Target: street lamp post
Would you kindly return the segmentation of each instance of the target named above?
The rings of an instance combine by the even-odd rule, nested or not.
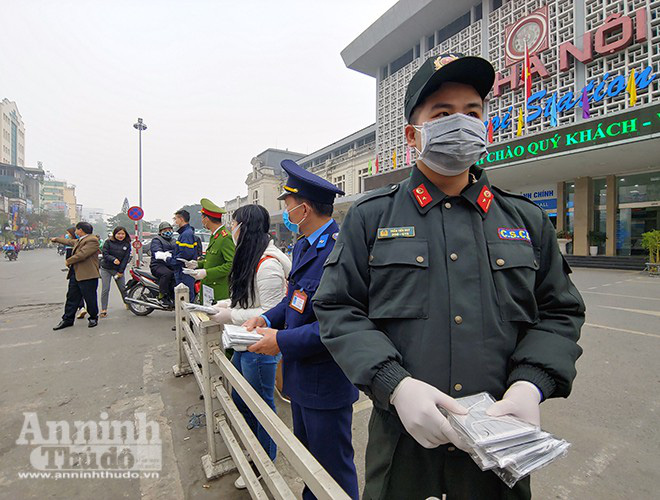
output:
[[[141,142],[142,131],[147,129],[147,127],[144,123],[142,118],[138,118],[138,121],[132,126],[139,131],[139,205],[144,211],[142,196],[142,140]],[[138,239],[142,244],[143,238],[143,222],[141,218],[138,223]],[[143,259],[143,253],[141,245],[138,251],[138,268]]]

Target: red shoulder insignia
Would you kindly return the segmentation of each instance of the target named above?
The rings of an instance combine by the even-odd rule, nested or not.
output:
[[[487,213],[493,200],[493,194],[487,186],[484,186],[479,195],[477,202],[478,204],[485,213]]]
[[[432,198],[425,187],[424,184],[420,184],[417,188],[414,189],[414,195],[418,203],[422,208],[432,202]]]

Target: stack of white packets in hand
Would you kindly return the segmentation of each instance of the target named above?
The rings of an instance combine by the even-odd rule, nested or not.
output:
[[[513,487],[518,480],[562,457],[566,454],[570,444],[564,440],[559,439],[536,426],[512,416],[493,417],[485,413],[495,401],[490,394],[483,392],[456,400],[469,411],[467,415],[460,415],[448,412],[444,412],[452,426],[469,447],[468,453],[482,470],[491,470],[503,480],[509,487]]]

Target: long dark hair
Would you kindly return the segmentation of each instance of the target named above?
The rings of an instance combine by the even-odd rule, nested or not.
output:
[[[250,308],[255,301],[255,291],[254,280],[259,262],[269,242],[270,217],[268,211],[260,205],[252,204],[238,208],[233,215],[233,220],[240,224],[239,237],[231,271],[229,275],[229,280],[231,303],[231,307]]]
[[[123,231],[125,231],[124,232],[126,236],[124,240],[122,241],[126,242],[130,242],[131,240],[128,230],[124,227],[122,226],[118,226],[113,229],[112,234],[112,239],[116,241],[118,241],[115,237],[118,232]]]
[[[75,231],[76,228],[72,226],[72,227],[67,228],[67,234],[68,232],[70,236],[73,240],[74,239],[76,238]]]

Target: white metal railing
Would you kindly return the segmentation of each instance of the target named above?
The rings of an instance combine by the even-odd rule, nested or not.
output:
[[[265,499],[272,497],[279,500],[297,498],[274,463],[270,459],[231,398],[231,389],[235,390],[276,444],[296,472],[317,498],[349,500],[348,496],[329,474],[236,369],[225,355],[221,342],[222,326],[210,321],[205,314],[184,309],[182,303],[188,299],[188,288],[180,283],[175,289],[176,305],[175,309],[176,319],[177,364],[173,368],[174,376],[181,376],[192,373],[203,396],[206,416],[207,452],[201,459],[207,478],[216,478],[237,469],[245,480],[247,488],[252,498]],[[263,478],[260,482],[248,460],[253,462]],[[216,434],[222,438],[216,441]]]

